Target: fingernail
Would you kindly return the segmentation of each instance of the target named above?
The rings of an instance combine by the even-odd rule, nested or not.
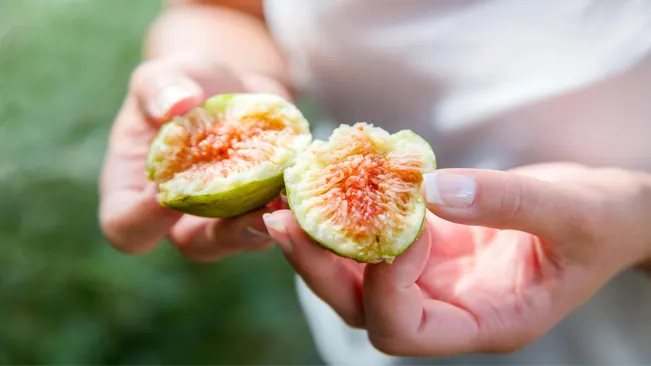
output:
[[[247,240],[260,245],[269,243],[273,240],[269,234],[256,229],[250,226],[246,226],[248,227],[245,227],[245,232],[247,236]]]
[[[271,213],[265,213],[263,216],[263,220],[266,226],[272,230],[276,231],[280,236],[276,236],[275,238],[281,250],[286,253],[290,253],[292,249],[291,244],[287,236],[287,231],[285,226],[283,222],[279,218],[275,216]]]
[[[476,194],[476,182],[473,177],[452,173],[437,171],[438,172],[428,173],[423,176],[425,188],[426,199],[428,203],[454,208],[467,208],[473,204]]]
[[[192,83],[187,83],[179,82],[174,84],[169,83],[161,87],[155,95],[153,99],[148,106],[149,112],[153,117],[161,119],[167,118],[174,106],[180,102],[197,96],[200,92],[197,88],[192,86]]]

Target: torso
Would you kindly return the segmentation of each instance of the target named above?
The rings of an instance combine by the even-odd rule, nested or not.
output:
[[[476,167],[501,169],[544,161],[569,160],[591,165],[612,165],[651,171],[651,27],[651,0],[560,0],[556,1],[478,0],[266,0],[266,12],[272,30],[290,58],[297,86],[308,94],[335,123],[371,122],[392,131],[409,127],[433,143],[440,167]],[[505,358],[515,363],[647,363],[651,357],[651,280],[628,272],[606,287],[586,307],[576,312],[545,338],[521,353]]]

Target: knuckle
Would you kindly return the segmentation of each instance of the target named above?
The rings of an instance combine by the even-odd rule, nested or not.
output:
[[[576,207],[567,214],[567,227],[571,238],[590,242],[599,239],[600,234],[607,225],[608,217],[608,210],[606,201],[599,195],[587,195],[581,199],[581,202]]]
[[[148,60],[141,63],[132,71],[129,82],[129,89],[133,91],[137,90],[148,83],[149,81],[153,80],[155,75],[161,72],[163,70],[168,69],[172,66],[165,60]]]
[[[100,220],[100,227],[104,237],[111,246],[116,250],[124,254],[141,254],[144,250],[138,246],[133,244],[128,233],[130,230],[128,223],[119,217],[113,216],[103,216]]]
[[[522,214],[523,208],[523,201],[525,193],[525,187],[522,181],[518,179],[505,179],[502,186],[502,192],[500,196],[500,200],[495,217],[499,221],[495,224],[501,224],[508,223]],[[534,200],[537,198],[535,197],[529,197],[529,199]]]

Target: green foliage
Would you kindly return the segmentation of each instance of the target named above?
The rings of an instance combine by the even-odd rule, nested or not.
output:
[[[2,0],[0,10],[0,364],[302,364],[319,362],[294,292],[293,273],[276,250],[265,253],[240,255],[220,263],[199,265],[186,262],[167,244],[149,255],[127,256],[113,251],[104,240],[97,225],[97,180],[112,120],[120,107],[131,69],[139,62],[142,36],[160,5],[157,0]]]

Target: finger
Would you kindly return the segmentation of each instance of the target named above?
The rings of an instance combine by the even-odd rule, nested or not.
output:
[[[126,253],[140,253],[150,251],[164,238],[172,225],[180,218],[181,214],[162,207],[156,200],[156,187],[145,179],[145,162],[150,142],[156,132],[144,120],[141,112],[134,98],[128,97],[118,116],[110,137],[107,155],[100,178],[100,199],[99,216],[102,229],[107,239],[116,249]]]
[[[142,109],[149,118],[157,122],[164,122],[176,115],[182,114],[199,105],[207,98],[215,94],[229,92],[241,92],[245,90],[246,86],[235,73],[221,66],[201,61],[177,59],[178,60],[155,60],[144,63],[134,72],[130,82],[130,89],[137,99]]]
[[[507,171],[524,175],[525,175],[549,182],[566,181],[573,179],[580,179],[585,177],[589,168],[583,165],[575,163],[543,163],[539,164],[520,166]]]
[[[582,192],[565,184],[552,182],[510,172],[462,169],[446,169],[424,175],[422,191],[428,202],[429,209],[438,216],[449,221],[462,224],[523,231],[550,239],[569,239],[578,238],[593,230],[592,220],[599,211],[598,202],[589,200]]]
[[[267,231],[261,216],[267,212],[272,212],[268,207],[244,215],[229,219],[213,219],[186,215],[173,227],[170,233],[170,238],[182,255],[195,262],[214,262],[243,251],[260,251],[268,249],[273,245],[273,240]]]
[[[314,293],[324,301],[330,305],[347,324],[353,327],[362,327],[364,323],[361,289],[362,273],[362,265],[338,256],[320,247],[305,234],[296,221],[289,210],[281,210],[264,216],[264,220],[269,232],[282,249],[284,254],[290,263]]]
[[[268,93],[277,95],[287,100],[292,100],[292,96],[290,92],[280,83],[272,79],[262,75],[256,74],[250,74],[241,74],[240,78],[246,90],[253,92],[262,93]]]
[[[174,115],[184,113],[201,103],[206,95],[219,92],[234,92],[242,90],[242,84],[237,82],[235,76],[223,69],[199,61],[177,60],[151,61],[143,64],[135,71],[131,79],[129,95],[112,128],[106,159],[102,172],[100,186],[100,219],[102,228],[110,243],[119,250],[129,253],[139,253],[149,251],[166,236],[173,224],[182,216],[168,209],[163,208],[156,202],[154,185],[145,178],[146,157],[151,143],[161,124]]]
[[[419,287],[418,280],[426,267],[429,256],[433,226],[429,221],[419,239],[404,253],[391,264],[382,263],[367,266],[364,279],[363,299],[366,322],[370,340],[377,349],[392,355],[428,356],[437,355],[441,356],[467,352],[473,348],[478,331],[477,323],[471,314],[459,307],[435,299]]]
[[[134,75],[132,79],[131,90],[137,97],[148,117],[160,122],[167,121],[172,117],[186,112],[202,103],[205,98],[204,93],[199,84],[184,74],[177,70],[169,72],[161,67],[141,67]]]

